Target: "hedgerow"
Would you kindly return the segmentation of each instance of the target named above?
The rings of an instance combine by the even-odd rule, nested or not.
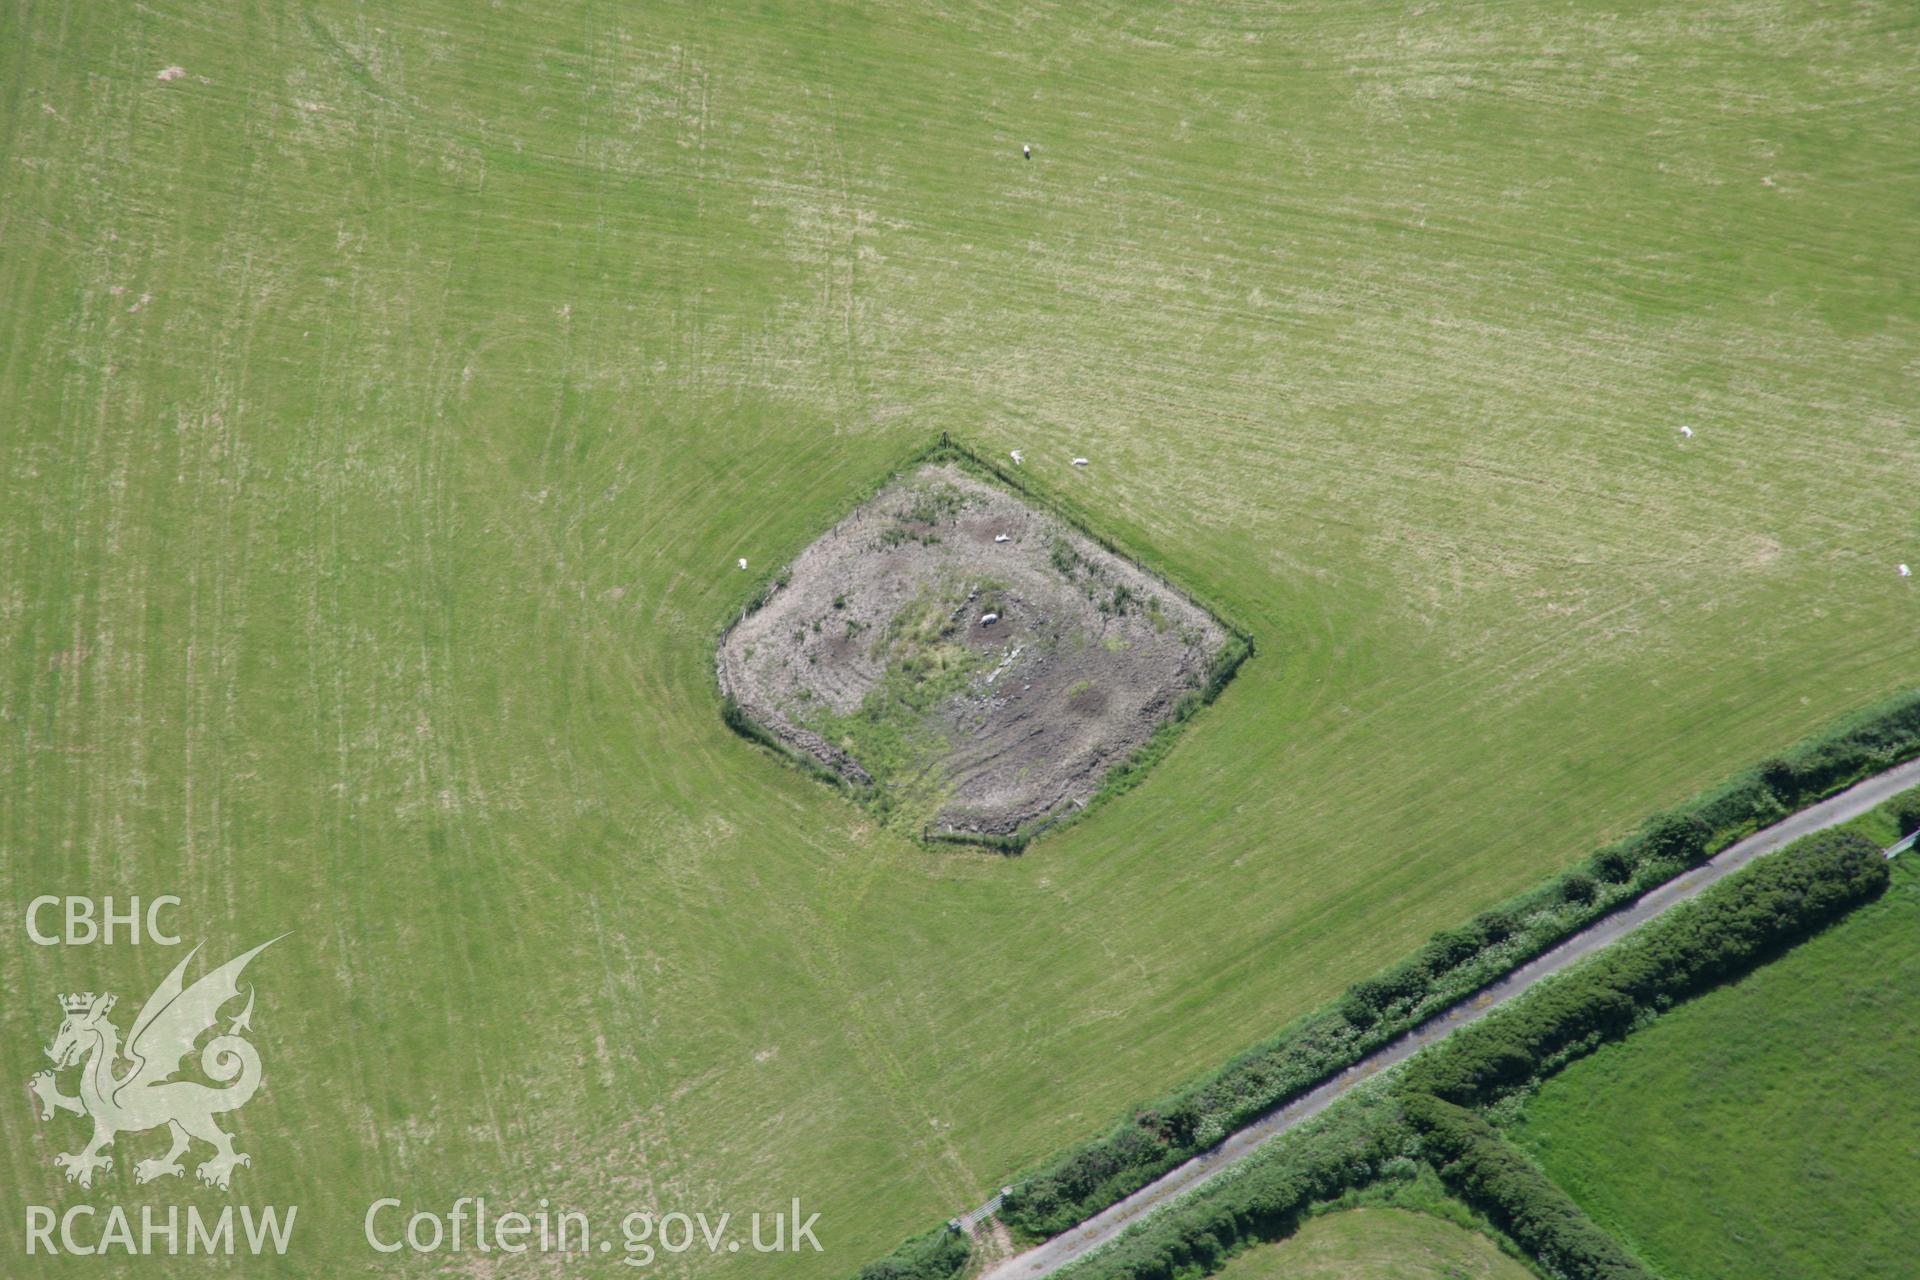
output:
[[[863,1267],[858,1274],[858,1280],[947,1280],[965,1267],[970,1255],[970,1244],[965,1235],[948,1227],[943,1227],[904,1242],[890,1254]]]
[[[1404,1115],[1422,1135],[1422,1155],[1439,1170],[1442,1181],[1471,1206],[1480,1210],[1550,1273],[1561,1280],[1652,1280],[1651,1275],[1522,1153],[1473,1112],[1429,1095],[1412,1095],[1403,1100]]]
[[[1853,832],[1830,830],[1805,837],[1649,924],[1632,939],[1453,1034],[1408,1065],[1404,1087],[1463,1105],[1482,1105],[1608,1040],[1622,1035],[1649,1016],[1782,950],[1883,891],[1890,879],[1887,863],[1874,843]]]
[[[1484,1105],[1616,1037],[1670,1004],[1743,972],[1885,890],[1890,872],[1876,845],[1853,832],[1827,831],[1804,838],[1672,912],[1596,959],[1453,1035],[1414,1059],[1397,1081],[1407,1119],[1423,1136],[1422,1152],[1456,1193],[1488,1216],[1555,1276],[1567,1280],[1646,1280],[1649,1274],[1520,1152],[1466,1105]]]
[[[1888,805],[1888,812],[1895,824],[1898,835],[1904,837],[1920,831],[1920,789],[1915,789],[1899,796]]]
[[[1356,985],[1330,1005],[1304,1017],[1199,1081],[1137,1109],[1107,1133],[1072,1149],[1041,1171],[1016,1181],[999,1216],[1018,1235],[1035,1240],[1067,1230],[1260,1116],[1284,1104],[1410,1029],[1738,838],[1847,784],[1920,753],[1920,689],[1861,711],[1676,809],[1652,817],[1631,835],[1606,845],[1570,872],[1434,938],[1414,956]]]
[[[1405,1167],[1416,1156],[1436,1169],[1442,1181],[1559,1280],[1650,1280],[1649,1273],[1486,1121],[1460,1104],[1488,1102],[1506,1085],[1535,1078],[1607,1036],[1624,1031],[1642,1014],[1746,970],[1881,891],[1888,881],[1887,865],[1874,844],[1852,833],[1823,831],[1766,858],[1567,975],[1544,985],[1417,1056],[1398,1074],[1358,1092],[1133,1230],[1073,1269],[1074,1280],[1181,1280],[1213,1273],[1244,1245],[1288,1236],[1315,1206]]]
[[[1374,1180],[1396,1163],[1408,1165],[1418,1143],[1397,1102],[1383,1091],[1377,1090],[1349,1097],[1247,1161],[1166,1208],[1110,1246],[1073,1266],[1073,1280],[1169,1280],[1213,1273],[1241,1248],[1255,1243],[1281,1239],[1293,1233],[1314,1205]]]

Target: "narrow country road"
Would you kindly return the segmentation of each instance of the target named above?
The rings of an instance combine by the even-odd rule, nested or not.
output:
[[[1243,1129],[1082,1224],[988,1270],[981,1280],[1031,1280],[1052,1274],[1113,1239],[1163,1205],[1251,1155],[1267,1141],[1314,1116],[1368,1076],[1397,1063],[1615,941],[1762,856],[1804,836],[1858,817],[1900,792],[1920,784],[1920,759],[1880,773],[1750,836],[1587,927],[1550,950],[1365,1057],[1349,1069]]]

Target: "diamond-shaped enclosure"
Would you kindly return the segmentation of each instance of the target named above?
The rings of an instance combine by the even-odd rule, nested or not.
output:
[[[1114,766],[1130,761],[1165,726],[1195,709],[1248,647],[1195,601],[959,456],[912,466],[800,553],[762,600],[723,637],[716,661],[721,689],[736,710],[774,739],[856,784],[890,820],[928,835],[1019,842],[1096,797]]]

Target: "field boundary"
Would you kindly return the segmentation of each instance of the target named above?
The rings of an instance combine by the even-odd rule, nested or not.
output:
[[[1475,917],[1468,927],[1443,931],[1407,960],[1353,986],[1345,996],[1298,1017],[1275,1034],[1156,1103],[1144,1104],[1099,1137],[1082,1141],[1011,1181],[996,1217],[1016,1240],[1037,1244],[1068,1236],[1184,1165],[1206,1159],[1234,1137],[1305,1103],[1368,1057],[1509,977],[1603,918],[1654,895],[1686,872],[1770,825],[1784,826],[1831,799],[1920,756],[1920,688],[1908,688],[1845,715],[1677,806],[1648,818],[1636,832],[1599,848],[1586,861]],[[1198,1106],[1223,1089],[1236,1106],[1230,1122],[1204,1142],[1156,1153],[1143,1127],[1164,1120],[1162,1108]],[[945,1280],[965,1268],[970,1236],[949,1230],[946,1237],[958,1246],[938,1270],[919,1267],[925,1235],[907,1241],[860,1271],[865,1280],[907,1280]],[[1029,1199],[1036,1186],[1087,1166],[1096,1171],[1101,1183],[1065,1206],[1065,1222],[1036,1231]],[[1540,926],[1461,963],[1455,949],[1495,924],[1509,924],[1524,912]],[[1370,1013],[1366,1031],[1342,1040],[1336,1031],[1361,995],[1377,1001],[1381,992],[1401,992],[1389,1018]],[[1435,980],[1426,966],[1443,961],[1450,967]],[[1408,995],[1403,988],[1410,976],[1426,982]]]
[[[1854,819],[1920,782],[1920,760],[1910,760],[1857,783],[1727,847],[1704,864],[1671,879],[1624,910],[1607,915],[1539,957],[1370,1054],[1315,1089],[1172,1170],[1082,1224],[986,1271],[981,1280],[1032,1280],[1061,1270],[1110,1242],[1139,1221],[1253,1155],[1273,1139],[1316,1116],[1360,1084],[1532,990],[1539,983],[1580,962],[1771,853],[1806,836]],[[1882,852],[1889,859],[1914,841],[1909,837]]]
[[[1172,1093],[1138,1105],[1097,1136],[1077,1143],[1017,1178],[1000,1218],[1018,1238],[1034,1242],[1063,1233],[1451,1006],[1743,837],[1876,772],[1920,754],[1920,690],[1908,690],[1845,716],[1721,784],[1645,821],[1639,830],[1596,850],[1586,861],[1499,904],[1459,927],[1442,931],[1409,957],[1351,986],[1345,995],[1310,1011],[1221,1065],[1178,1086]]]

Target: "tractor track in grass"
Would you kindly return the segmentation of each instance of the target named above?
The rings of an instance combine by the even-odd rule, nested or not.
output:
[[[1912,760],[1868,778],[1747,837],[1579,931],[1551,949],[1357,1061],[1354,1065],[1177,1167],[1083,1223],[988,1269],[981,1280],[1031,1280],[1056,1273],[1115,1239],[1160,1208],[1253,1155],[1269,1141],[1317,1115],[1359,1083],[1396,1064],[1595,953],[1762,857],[1800,838],[1859,817],[1904,790],[1920,784],[1920,760]]]

